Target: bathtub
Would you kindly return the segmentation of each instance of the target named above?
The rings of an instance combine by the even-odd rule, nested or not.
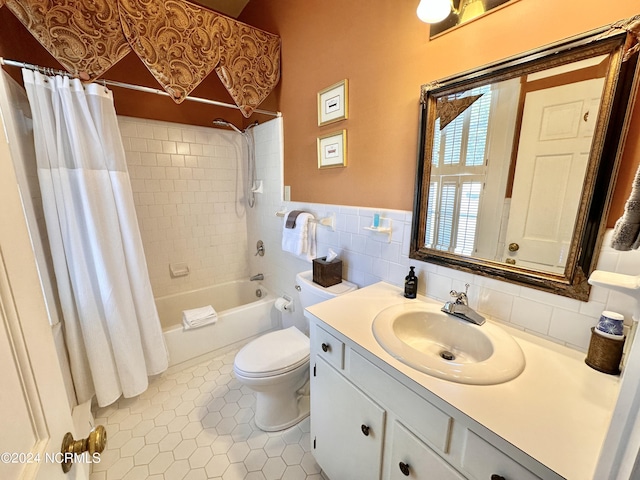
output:
[[[158,297],[155,300],[169,354],[169,365],[172,366],[211,352],[222,349],[233,344],[250,338],[280,326],[279,312],[274,308],[275,298],[259,282],[245,281],[230,282],[181,293]],[[218,315],[217,323],[185,331],[182,324],[182,311],[212,304]]]

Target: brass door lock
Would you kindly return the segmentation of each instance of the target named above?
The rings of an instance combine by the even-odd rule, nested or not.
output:
[[[61,465],[64,473],[68,473],[73,465],[74,458],[87,451],[91,456],[95,453],[99,454],[103,452],[106,446],[107,438],[107,434],[106,429],[101,425],[97,425],[90,433],[86,439],[74,440],[72,435],[69,431],[64,436],[61,448],[61,452],[63,457],[63,461]]]

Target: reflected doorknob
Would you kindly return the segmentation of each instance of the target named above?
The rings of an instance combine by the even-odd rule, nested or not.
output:
[[[516,260],[512,258],[507,258],[506,260],[505,258],[505,263],[509,264],[510,265],[514,265],[516,264]]]
[[[79,440],[74,440],[72,433],[68,432],[65,434],[61,448],[61,452],[63,456],[63,461],[61,465],[64,473],[68,473],[73,465],[73,457],[87,451],[91,456],[95,453],[102,453],[106,447],[107,437],[106,429],[101,425],[99,425],[92,430],[87,438]]]
[[[519,244],[515,243],[510,243],[508,247],[509,251],[511,252],[515,252],[519,250]]]

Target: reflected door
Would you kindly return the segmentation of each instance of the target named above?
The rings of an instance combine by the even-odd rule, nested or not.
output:
[[[561,274],[564,270],[580,200],[604,79],[594,79],[527,93],[524,106],[520,141],[518,149],[507,233],[505,259],[516,260],[516,265]]]

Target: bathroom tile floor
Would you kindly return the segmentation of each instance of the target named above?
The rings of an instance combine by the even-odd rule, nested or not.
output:
[[[152,380],[147,391],[133,399],[121,399],[113,405],[95,411],[96,424],[103,424],[107,431],[107,447],[101,456],[101,462],[93,464],[90,480],[202,480],[206,479],[229,480],[319,480],[323,478],[310,450],[309,417],[297,425],[284,431],[268,433],[258,429],[254,422],[255,394],[238,382],[233,373],[235,349],[224,354],[173,368]]]

